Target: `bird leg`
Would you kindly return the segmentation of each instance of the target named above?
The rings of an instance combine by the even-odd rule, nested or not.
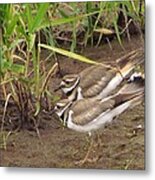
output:
[[[81,161],[76,161],[75,164],[78,165],[83,165],[85,162],[90,161],[92,161],[88,159],[94,143],[93,137],[90,137],[91,135],[89,135],[89,139],[90,138],[89,141],[90,139],[90,144],[87,152],[84,158],[85,159],[79,160]]]
[[[89,137],[88,141],[90,141],[90,144],[87,152],[85,156],[82,160],[75,162],[76,165],[80,165],[80,166],[86,163],[87,162],[93,163],[97,161],[99,158],[98,156],[91,158],[89,158],[90,154],[92,151],[92,150],[94,143],[94,139],[93,135],[96,136],[93,134],[94,135],[90,134],[89,133]],[[100,146],[102,143],[99,135],[97,132],[97,146]]]
[[[100,133],[96,132],[96,136],[97,138],[96,142],[97,142],[95,145],[95,147],[99,147],[98,148],[103,146],[103,145],[102,141],[100,137]]]

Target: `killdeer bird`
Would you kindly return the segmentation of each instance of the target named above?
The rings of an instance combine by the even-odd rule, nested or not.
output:
[[[142,98],[144,95],[144,78],[142,77],[137,76],[132,79],[127,83],[115,94],[102,99],[91,98],[83,99],[74,102],[67,99],[61,100],[56,104],[55,109],[56,114],[58,115],[60,119],[68,128],[81,132],[90,132],[95,130],[103,126],[107,123],[112,121],[114,117],[118,116],[129,108],[132,108],[142,102]]]
[[[133,51],[128,54],[117,60],[116,61],[116,65],[118,66],[112,66],[108,65],[106,66],[98,65],[94,65],[87,68],[85,70],[78,74],[71,74],[64,76],[61,83],[59,88],[61,88],[64,94],[66,94],[69,98],[69,100],[77,100],[85,98],[90,98],[95,97],[101,99],[105,97],[111,93],[122,81],[123,79],[129,75],[135,67],[137,65],[143,62],[144,58],[144,55],[143,48],[140,48],[134,51]]]
[[[92,132],[100,128],[105,126],[106,124],[111,122],[114,118],[118,116],[125,111],[130,108],[132,108],[141,103],[144,95],[144,78],[140,75],[133,75],[127,83],[115,94],[108,97],[102,99],[90,98],[85,99],[81,99],[77,101],[70,101],[69,99],[65,99],[58,102],[55,107],[55,111],[59,118],[63,123],[64,125],[73,130],[80,132],[88,132],[90,136]],[[82,164],[86,162],[90,153],[93,144],[93,140],[91,143],[86,155],[83,160],[82,160],[77,164]]]

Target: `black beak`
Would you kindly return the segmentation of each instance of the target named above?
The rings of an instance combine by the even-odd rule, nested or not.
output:
[[[55,113],[55,110],[57,109],[53,108],[50,113],[51,116],[53,113]]]
[[[56,92],[61,89],[61,88],[60,84],[58,87],[54,89],[54,92]]]

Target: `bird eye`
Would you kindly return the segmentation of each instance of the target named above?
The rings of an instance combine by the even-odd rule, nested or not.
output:
[[[68,86],[70,83],[69,81],[65,81],[65,82]]]
[[[57,109],[60,109],[60,107],[61,106],[57,105],[56,104],[55,109],[59,110]]]

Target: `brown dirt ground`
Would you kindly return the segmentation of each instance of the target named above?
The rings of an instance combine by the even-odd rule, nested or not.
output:
[[[139,169],[143,170],[145,167],[145,154],[144,135],[145,131],[144,116],[144,104],[137,107],[132,110],[128,110],[110,124],[98,131],[101,144],[94,144],[89,159],[92,159],[81,166],[74,163],[83,158],[88,150],[89,142],[86,134],[79,133],[63,127],[55,116],[45,115],[41,117],[45,127],[40,129],[41,139],[39,139],[35,132],[26,130],[19,131],[10,135],[7,141],[7,150],[0,149],[0,166],[15,167],[41,167],[64,168],[91,168],[98,169],[96,168],[105,169]],[[96,48],[92,47],[86,48],[82,53],[86,56],[99,61],[112,61],[131,51],[143,45],[140,39],[134,37],[131,42],[125,41],[123,42],[126,51],[123,51],[116,41],[112,42],[113,51],[106,45],[101,46]],[[58,60],[61,61],[61,71],[63,75],[69,73],[77,73],[90,65],[75,61],[67,60],[67,58],[62,57]],[[50,86],[51,93],[61,80],[61,79],[58,75],[51,79]],[[44,51],[42,58],[46,57],[48,53]],[[58,96],[62,93],[58,92]]]

